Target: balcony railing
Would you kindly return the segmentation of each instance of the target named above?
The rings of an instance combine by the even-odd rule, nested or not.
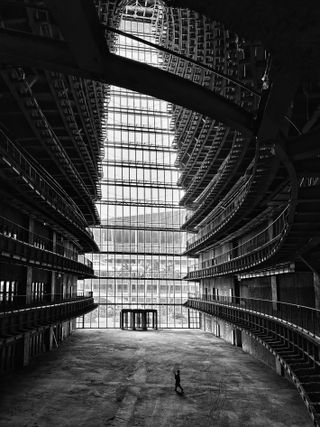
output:
[[[251,238],[230,250],[209,260],[203,261],[200,266],[198,263],[188,268],[188,278],[192,279],[206,277],[213,277],[214,275],[225,274],[249,268],[267,260],[270,256],[274,254],[280,242],[286,233],[289,225],[287,217],[288,215],[288,206],[276,219],[263,230]]]
[[[26,331],[41,327],[47,327],[58,322],[67,321],[87,313],[97,307],[91,295],[77,296],[58,302],[53,302],[51,303],[45,302],[34,305],[16,309],[5,309],[0,312],[0,336],[2,337],[15,336],[23,333]]]
[[[45,251],[67,258],[82,264],[92,269],[92,262],[83,255],[78,255],[78,251],[70,248],[67,248],[62,244],[58,242],[54,242],[53,240],[32,232],[26,228],[7,219],[7,218],[0,216],[0,237],[2,234],[6,238],[10,240],[15,241],[16,243],[20,242],[25,245]]]
[[[199,295],[198,296],[190,294],[188,298],[193,306],[205,311],[207,308],[204,304],[224,305],[239,310],[254,312],[266,316],[278,319],[297,329],[303,330],[311,336],[320,339],[320,310],[312,307],[284,302],[264,299],[247,298],[231,296]]]
[[[240,206],[242,202],[245,198],[249,187],[250,186],[252,177],[248,177],[243,183],[243,179],[239,181],[239,184],[229,193],[228,197],[224,202],[219,204],[214,210],[216,214],[208,223],[208,224],[201,229],[198,234],[197,234],[187,241],[187,250],[190,250],[206,239],[232,216]]]
[[[54,183],[43,177],[18,149],[6,135],[0,129],[0,150],[7,156],[10,163],[13,162],[19,171],[21,171],[33,187],[29,187],[37,190],[51,206],[52,204],[56,211],[60,212],[69,219],[76,222],[82,227],[86,227],[87,224],[85,218],[79,210],[77,206],[64,191],[57,183]],[[3,160],[6,161],[5,157]]]
[[[13,312],[17,310],[23,310],[32,308],[43,307],[56,304],[72,302],[90,298],[94,297],[92,292],[84,292],[78,293],[74,295],[70,294],[54,293],[44,293],[31,296],[24,294],[13,294],[10,301],[3,299],[3,294],[1,291],[0,296],[0,315],[4,314],[8,314]],[[26,300],[31,297],[31,301],[27,303]]]

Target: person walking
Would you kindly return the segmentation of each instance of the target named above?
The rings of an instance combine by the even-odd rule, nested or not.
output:
[[[175,380],[175,391],[177,392],[179,387],[181,393],[183,393],[184,392],[182,387],[180,383],[180,370],[176,370],[178,371],[174,372]]]

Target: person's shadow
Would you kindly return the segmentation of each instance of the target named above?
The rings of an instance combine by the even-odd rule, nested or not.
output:
[[[184,392],[176,390],[176,392],[175,390],[176,394],[180,396],[181,397],[185,397],[185,396]]]

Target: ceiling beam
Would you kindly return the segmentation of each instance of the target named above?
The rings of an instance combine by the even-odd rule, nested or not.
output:
[[[253,115],[221,96],[191,81],[140,62],[135,61],[107,52],[101,52],[101,56],[95,67],[93,60],[87,68],[85,64],[79,65],[70,50],[66,42],[33,35],[0,29],[0,52],[2,64],[10,64],[57,71],[69,75],[74,75],[122,87],[171,102],[219,121],[250,136],[255,128]]]

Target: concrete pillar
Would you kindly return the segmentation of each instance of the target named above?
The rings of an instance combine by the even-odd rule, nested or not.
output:
[[[269,227],[271,228],[268,228],[268,234],[269,240],[272,240],[273,236],[273,227],[271,227],[271,225],[273,221],[272,217],[271,219],[270,217],[268,220],[268,227]]]
[[[315,299],[315,308],[319,310],[320,308],[320,274],[314,271],[313,274],[314,287]]]
[[[147,314],[145,311],[141,313],[141,318],[142,330],[147,330],[147,322],[146,318]]]
[[[32,267],[29,267],[29,265],[26,269],[26,304],[30,304],[32,301]]]
[[[271,276],[271,288],[272,302],[273,300],[272,307],[273,311],[277,311],[278,292],[278,289],[277,276]]]
[[[52,230],[52,243],[53,241],[52,247],[52,251],[54,252],[56,251],[57,241],[57,234],[56,232]]]
[[[136,330],[136,316],[134,312],[132,312],[131,315],[131,319],[132,329],[135,330]]]
[[[242,347],[242,331],[238,329],[235,329],[234,332],[234,345],[238,347]]]
[[[26,304],[28,304],[32,302],[32,267],[27,266],[26,277]],[[29,224],[28,229],[29,233],[28,240],[30,244],[33,244],[34,223],[34,219],[31,217],[29,217]]]
[[[54,340],[53,335],[53,327],[51,326],[45,330],[44,337],[44,342],[45,350],[47,351],[51,351],[53,347]]]
[[[283,366],[280,362],[278,358],[275,359],[276,372],[278,375],[283,376],[284,376],[284,370]]]
[[[25,366],[29,365],[30,361],[30,348],[31,334],[30,332],[26,332],[24,335],[23,340],[23,366]]]
[[[51,274],[51,284],[50,301],[53,302],[54,302],[56,290],[56,272],[52,271]]]

